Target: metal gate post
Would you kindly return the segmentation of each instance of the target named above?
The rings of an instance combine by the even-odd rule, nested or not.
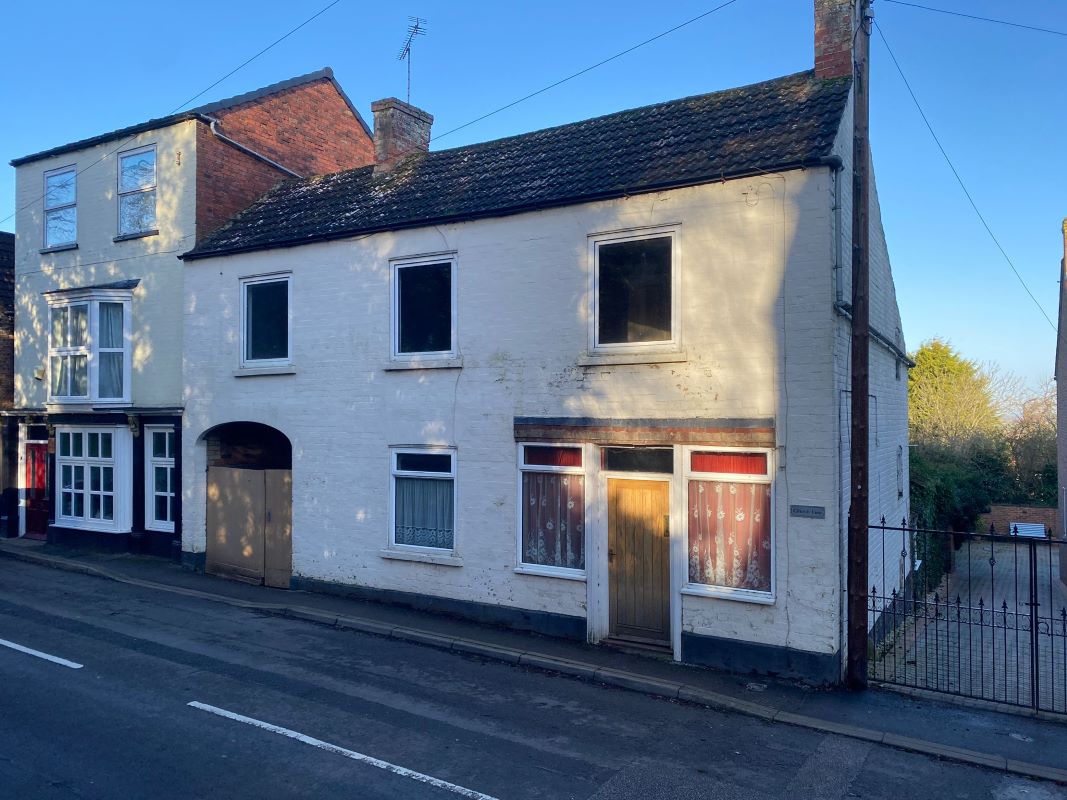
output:
[[[1029,558],[1029,600],[1028,604],[1030,611],[1031,685],[1031,705],[1036,711],[1039,707],[1039,689],[1040,671],[1038,643],[1038,608],[1037,569],[1037,541],[1029,538],[1028,542]]]

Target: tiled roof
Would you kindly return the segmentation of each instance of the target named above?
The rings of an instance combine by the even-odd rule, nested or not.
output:
[[[93,290],[130,290],[135,288],[140,284],[140,279],[129,279],[124,280],[85,286],[71,287],[43,292],[44,295],[62,294],[88,291]]]
[[[16,167],[36,160],[79,150],[114,140],[129,137],[145,131],[166,127],[186,120],[195,119],[263,98],[305,84],[324,79],[330,80],[368,134],[372,132],[334,78],[332,69],[327,67],[320,70],[283,81],[246,93],[184,111],[66,144],[33,154],[13,159],[10,164]]]
[[[222,253],[266,249],[387,230],[514,213],[707,182],[768,170],[813,166],[830,155],[846,103],[849,79],[819,80],[809,71],[749,86],[675,100],[499,140],[411,157],[390,173],[374,174],[372,166],[280,184],[223,228],[207,237],[183,258],[194,259]]]

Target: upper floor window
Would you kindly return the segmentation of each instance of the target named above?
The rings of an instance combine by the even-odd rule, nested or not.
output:
[[[677,230],[671,227],[651,230],[600,235],[591,238],[593,285],[592,341],[594,350],[624,352],[656,345],[678,344],[677,303]]]
[[[121,237],[150,232],[156,230],[156,153],[154,145],[125,153],[120,154],[118,183],[119,213],[118,233]]]
[[[129,298],[116,293],[102,296],[81,293],[75,296],[63,295],[54,299],[50,297],[49,378],[50,402],[129,401],[130,350],[128,346],[129,336]]]
[[[242,366],[256,367],[288,364],[290,360],[290,275],[242,278]]]
[[[77,235],[76,183],[77,175],[75,166],[68,166],[45,173],[44,224],[44,248],[51,248],[75,243]]]
[[[397,360],[416,360],[424,358],[452,358],[456,353],[455,259],[448,255],[393,262],[393,358]]]

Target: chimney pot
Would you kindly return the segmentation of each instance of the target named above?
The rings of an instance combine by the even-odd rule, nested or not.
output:
[[[396,98],[387,98],[371,103],[374,121],[375,173],[391,171],[397,164],[410,155],[428,152],[433,115]]]

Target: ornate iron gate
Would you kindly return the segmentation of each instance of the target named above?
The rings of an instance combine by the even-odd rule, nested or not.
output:
[[[1067,589],[1061,577],[1061,558],[1067,559],[1067,541],[1011,535],[960,533],[888,525],[870,527],[870,568],[872,584],[868,604],[869,677],[872,681],[906,686],[1059,713],[1067,713]],[[1066,563],[1062,575],[1067,578]]]

